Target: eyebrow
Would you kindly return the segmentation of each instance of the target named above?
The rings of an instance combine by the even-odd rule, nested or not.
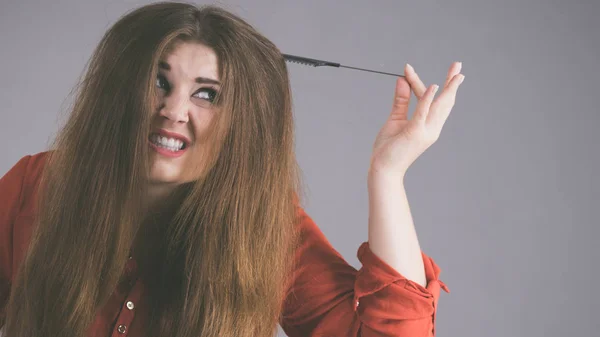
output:
[[[197,77],[196,79],[195,77],[195,82],[201,84],[210,84],[218,85],[222,84],[218,81],[214,79],[203,77]],[[169,71],[171,71],[171,67],[168,63],[164,61],[160,61],[158,65],[160,66],[158,67],[164,70]]]

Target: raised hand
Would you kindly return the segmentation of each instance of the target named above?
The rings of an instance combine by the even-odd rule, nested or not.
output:
[[[442,92],[435,98],[438,86],[434,84],[427,88],[412,67],[408,63],[405,67],[406,78],[399,77],[396,83],[393,106],[389,117],[376,138],[373,148],[370,173],[384,173],[403,177],[411,164],[428,148],[439,138],[442,128],[454,105],[458,88],[464,79],[464,75],[460,73],[462,66],[461,62],[455,62],[450,66]],[[411,93],[411,88],[418,100],[416,108],[412,118],[408,120],[408,112]]]

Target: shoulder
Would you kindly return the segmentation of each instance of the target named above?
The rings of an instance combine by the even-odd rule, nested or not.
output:
[[[49,153],[49,151],[45,151],[29,155],[26,155],[21,158],[10,168],[8,172],[3,175],[0,181],[0,185],[3,192],[3,197],[10,198],[7,202],[17,207],[20,213],[24,213],[33,211],[34,201],[41,176]]]
[[[345,263],[339,252],[335,250],[319,226],[315,222],[312,217],[308,214],[300,203],[296,199],[296,228],[298,235],[298,244],[296,253],[301,265],[308,264],[338,263],[340,262]]]
[[[20,158],[16,163],[11,165],[10,169],[2,177],[3,182],[9,180],[7,179],[22,178],[23,179],[32,175],[36,175],[41,172],[44,164],[48,155],[52,151],[45,151],[34,154],[26,155]]]
[[[41,152],[31,155],[29,161],[26,173],[24,177],[23,186],[23,195],[22,195],[24,202],[22,210],[23,213],[33,213],[35,205],[34,201],[37,196],[37,192],[43,170],[50,152],[46,150],[45,152]]]

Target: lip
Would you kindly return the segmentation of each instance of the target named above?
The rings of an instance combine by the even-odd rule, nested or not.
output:
[[[149,140],[148,141],[148,145],[157,152],[162,155],[173,158],[179,157],[184,154],[187,150],[189,148],[185,147],[184,149],[180,150],[174,152],[158,146],[154,144]]]
[[[162,129],[159,129],[154,131],[150,133],[153,134],[155,133],[168,138],[174,138],[183,141],[185,144],[185,148],[189,147],[191,143],[190,139],[180,134]]]

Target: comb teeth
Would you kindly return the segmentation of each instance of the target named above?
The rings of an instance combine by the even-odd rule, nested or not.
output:
[[[318,67],[323,66],[338,67],[336,68],[342,67],[356,70],[369,72],[383,74],[398,77],[406,77],[403,75],[384,72],[372,70],[353,67],[341,65],[342,64],[338,63],[327,61],[298,56],[286,54],[282,54],[286,62],[290,63],[294,63],[307,66]]]
[[[284,57],[285,61],[313,67],[326,66],[339,67],[340,65],[341,64],[337,63],[321,60],[298,56],[286,54],[282,54]]]
[[[309,66],[316,67],[317,65],[313,63],[304,62],[296,60],[286,59],[286,62],[290,63],[294,63]]]

